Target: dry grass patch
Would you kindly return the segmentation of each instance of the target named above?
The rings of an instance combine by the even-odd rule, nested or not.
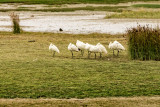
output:
[[[160,104],[160,97],[116,97],[110,98],[104,98],[82,99],[0,99],[0,106],[10,107],[11,106],[17,106],[17,107],[21,106],[26,107],[30,106],[35,107],[39,106],[52,107],[58,107],[62,106],[69,107],[158,107]]]

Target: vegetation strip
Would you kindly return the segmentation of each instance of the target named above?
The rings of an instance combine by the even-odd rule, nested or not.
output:
[[[149,1],[147,0],[0,0],[0,3],[18,3],[33,4],[51,4],[49,5],[53,4],[51,5],[56,4],[71,4],[84,3],[88,3],[103,4],[114,4],[128,2],[132,2],[136,1],[134,2],[139,1]],[[149,0],[152,1],[156,1],[154,0]]]
[[[106,16],[106,19],[113,18],[131,18],[146,19],[159,19],[160,17],[160,11],[124,11],[121,13],[117,13],[109,15]]]
[[[136,4],[131,6],[135,7],[139,7],[150,8],[160,8],[160,5],[158,4]]]
[[[97,7],[88,6],[84,7],[72,8],[61,8],[47,9],[32,9],[24,8],[10,9],[0,9],[1,12],[14,11],[35,11],[50,12],[67,12],[81,10],[96,11],[108,11],[117,12],[121,12],[122,10],[123,9],[128,7],[126,6],[101,6]]]

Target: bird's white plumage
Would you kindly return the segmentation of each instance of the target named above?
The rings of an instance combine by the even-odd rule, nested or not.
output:
[[[89,52],[96,53],[101,53],[102,52],[100,48],[96,45],[95,47],[95,45],[91,45],[89,49]]]
[[[103,53],[107,54],[107,50],[106,49],[102,44],[98,43],[97,45],[101,51]]]
[[[49,47],[49,50],[55,52],[60,53],[59,49],[58,49],[56,45],[55,47],[55,45],[51,43]]]
[[[117,41],[112,42],[114,43],[110,42],[108,47],[113,50],[118,50],[118,51],[122,50],[126,50],[125,49],[122,44],[121,44]]]
[[[85,50],[86,44],[81,41],[77,40],[76,45],[79,49],[84,50]]]
[[[68,46],[68,50],[71,51],[79,51],[78,48],[73,44],[71,42]]]
[[[110,42],[108,46],[109,49],[112,49],[113,47],[112,42]]]
[[[85,50],[89,51],[89,49],[92,45],[88,43],[86,43],[85,48]]]

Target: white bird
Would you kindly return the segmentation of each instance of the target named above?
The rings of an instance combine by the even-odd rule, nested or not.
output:
[[[91,53],[94,53],[95,55],[95,60],[96,58],[96,53],[101,53],[102,52],[100,48],[96,45],[95,47],[95,45],[91,45],[89,48],[89,53],[90,51],[89,57]]]
[[[72,55],[72,59],[73,57],[73,51],[74,51],[78,52],[79,50],[74,44],[70,43],[68,46],[68,50],[71,51]]]
[[[55,56],[55,52],[60,53],[59,49],[53,44],[51,43],[49,47],[49,51],[52,51],[53,53],[53,58]]]
[[[100,59],[102,57],[102,53],[103,53],[107,54],[107,50],[106,49],[102,44],[98,43],[97,45],[101,51],[100,54]]]
[[[88,43],[86,43],[85,48],[86,51],[87,49],[88,53],[88,57],[89,59],[90,51],[89,50],[91,46],[94,46]]]
[[[117,53],[117,57],[118,55],[120,50],[125,50],[125,48],[121,45],[123,44],[121,44],[117,41],[112,42],[114,43],[110,42],[108,47],[113,50],[113,56],[114,54],[114,50],[115,50],[119,51]]]
[[[76,45],[81,52],[82,56],[83,56],[86,44],[78,40],[77,39]]]

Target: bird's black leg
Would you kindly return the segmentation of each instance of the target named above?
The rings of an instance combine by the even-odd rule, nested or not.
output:
[[[84,49],[82,52],[83,52],[82,55],[83,57],[84,53]]]
[[[71,50],[72,56],[73,59],[73,52]]]
[[[83,51],[81,49],[81,54],[83,57]]]
[[[55,50],[53,53],[53,58],[55,55]]]
[[[88,58],[90,58],[90,54],[91,54],[88,50]]]
[[[95,54],[95,60],[96,58],[96,52]]]
[[[113,51],[113,56],[114,54],[114,49]]]
[[[73,57],[73,51],[72,53],[72,59]]]
[[[85,50],[81,50],[81,53],[83,57],[84,51]]]
[[[102,53],[100,53],[100,58],[102,58]]]
[[[89,50],[88,52],[88,59],[89,57]]]
[[[117,56],[119,55],[119,51],[118,49]]]

